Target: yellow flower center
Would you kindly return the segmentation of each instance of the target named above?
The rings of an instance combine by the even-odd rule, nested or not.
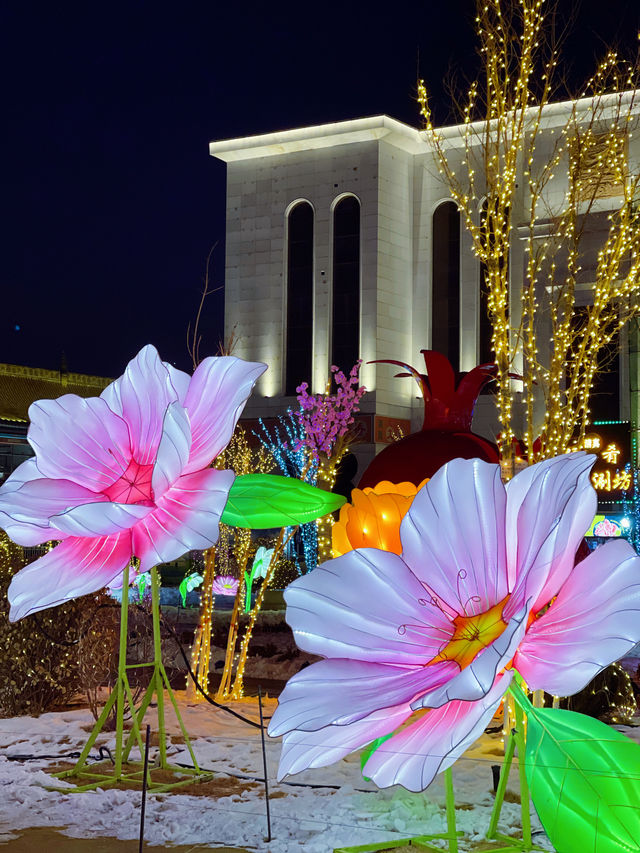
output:
[[[434,659],[431,663],[449,660],[458,664],[462,669],[469,665],[483,649],[487,647],[502,634],[507,625],[502,616],[504,607],[509,598],[508,594],[504,599],[487,611],[472,616],[458,615],[453,619],[454,631],[453,637]]]

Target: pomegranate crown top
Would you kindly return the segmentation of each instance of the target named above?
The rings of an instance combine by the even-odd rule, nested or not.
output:
[[[452,432],[470,432],[475,403],[483,387],[495,378],[497,369],[495,364],[482,364],[465,373],[456,374],[449,360],[442,354],[433,350],[421,349],[427,373],[420,373],[413,367],[403,362],[387,359],[380,359],[369,363],[385,363],[394,364],[404,368],[407,372],[398,373],[395,377],[413,377],[421,390],[424,402],[424,421],[421,430],[434,430]]]

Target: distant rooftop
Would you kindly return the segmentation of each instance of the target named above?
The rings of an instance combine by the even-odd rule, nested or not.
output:
[[[8,364],[0,364],[0,420],[9,421],[28,422],[28,408],[35,401],[41,399],[53,399],[65,394],[75,394],[82,397],[98,396],[112,380],[108,378]]]

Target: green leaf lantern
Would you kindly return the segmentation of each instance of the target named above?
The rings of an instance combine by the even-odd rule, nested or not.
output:
[[[245,613],[249,613],[251,608],[251,600],[253,581],[258,578],[266,578],[267,573],[274,553],[274,549],[267,549],[261,546],[257,549],[253,563],[250,571],[244,571],[246,593],[245,594]]]
[[[640,745],[600,721],[584,715],[560,709],[529,709],[525,767],[533,802],[540,819],[555,849],[560,853],[636,853],[640,850]]]
[[[186,607],[187,594],[191,591],[199,587],[203,580],[204,579],[202,575],[196,572],[192,572],[184,577],[179,586],[179,591],[182,601],[182,605],[185,609]]]
[[[151,578],[150,572],[146,572],[138,575],[135,581],[138,591],[138,595],[139,601],[142,601],[144,596],[145,590],[150,582]]]
[[[266,529],[303,524],[324,516],[340,508],[345,502],[345,498],[290,477],[267,474],[249,474],[236,477],[221,518],[223,522],[231,526],[249,529]]]

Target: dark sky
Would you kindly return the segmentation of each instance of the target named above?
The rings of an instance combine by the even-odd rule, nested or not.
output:
[[[309,3],[135,2],[38,2],[3,0],[0,5],[0,60],[3,128],[0,143],[0,195],[2,206],[0,266],[0,361],[57,369],[63,350],[71,371],[114,376],[145,342],[155,342],[164,358],[186,368],[190,365],[185,343],[187,326],[197,309],[207,253],[216,241],[211,285],[223,285],[224,253],[225,166],[208,155],[208,141],[382,113],[419,126],[414,98],[417,56],[443,121],[448,116],[442,81],[450,70],[474,70],[473,0],[429,0],[383,4],[340,2]],[[604,43],[619,39],[635,50],[640,19],[637,0],[584,0],[568,50],[577,76],[588,71]],[[204,309],[202,355],[215,352],[222,329],[223,292],[210,296]]]

